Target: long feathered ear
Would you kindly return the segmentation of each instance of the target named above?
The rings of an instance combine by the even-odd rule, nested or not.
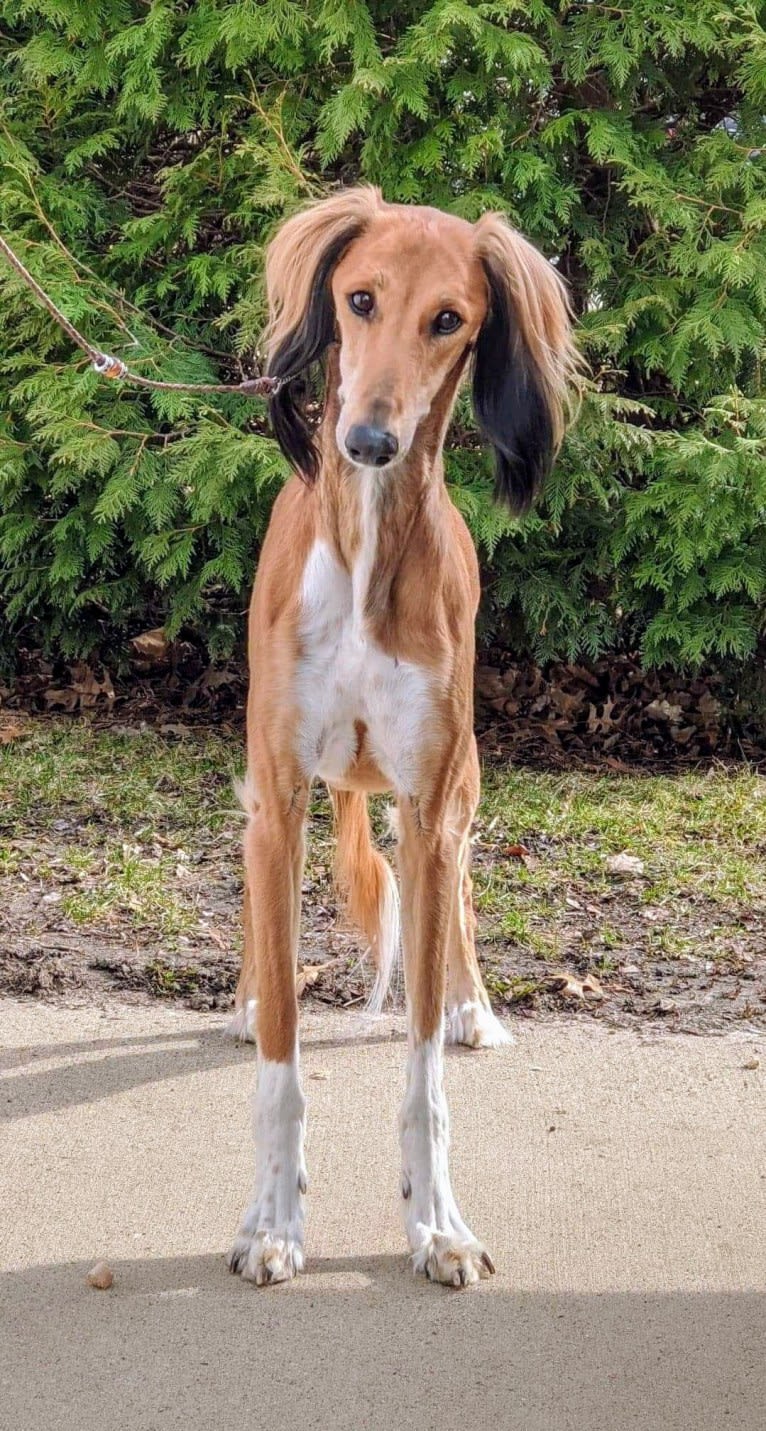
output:
[[[496,495],[518,513],[526,512],[553,462],[563,434],[569,396],[582,365],[572,340],[571,313],[564,284],[550,263],[498,214],[485,214],[476,224],[477,249],[485,270],[489,291],[489,311],[476,345],[473,386],[474,407],[481,432],[494,449],[496,458]]]
[[[334,337],[335,321],[330,285],[331,274],[350,243],[364,231],[374,214],[383,206],[378,190],[362,186],[342,191],[297,213],[282,226],[269,246],[266,257],[266,280],[269,309],[267,374],[277,377],[306,370],[321,358]],[[286,384],[269,403],[273,429],[282,451],[307,483],[315,481],[319,459],[302,403],[311,389],[305,381]]]

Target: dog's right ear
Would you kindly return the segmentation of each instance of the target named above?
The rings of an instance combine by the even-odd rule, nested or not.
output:
[[[330,286],[332,272],[351,242],[362,233],[383,202],[378,190],[364,185],[342,191],[316,203],[293,216],[279,229],[266,254],[266,280],[269,308],[267,375],[277,377],[303,371],[322,358],[335,333],[335,317]],[[286,384],[269,402],[273,430],[282,450],[304,481],[312,484],[318,473],[319,457],[301,400],[308,390],[304,382]]]

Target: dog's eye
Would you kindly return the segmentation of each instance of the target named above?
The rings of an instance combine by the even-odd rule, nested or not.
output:
[[[452,310],[444,310],[436,316],[433,325],[433,330],[436,335],[447,335],[455,332],[462,325],[463,321],[460,315],[456,312]]]
[[[369,291],[359,291],[351,294],[348,301],[353,312],[360,316],[370,316],[374,308],[374,297]]]

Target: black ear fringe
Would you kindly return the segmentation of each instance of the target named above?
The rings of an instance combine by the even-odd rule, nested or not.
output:
[[[335,319],[329,280],[333,270],[351,241],[361,232],[361,224],[352,226],[324,251],[317,265],[308,306],[299,325],[287,336],[273,355],[268,367],[268,376],[281,377],[296,372],[302,375],[285,385],[270,401],[269,406],[273,431],[283,453],[302,479],[309,485],[313,485],[319,473],[319,452],[313,438],[313,430],[306,416],[305,405],[314,394],[310,377],[304,375],[311,366],[320,360],[335,336]]]
[[[516,327],[507,279],[488,259],[484,264],[490,288],[490,311],[477,340],[473,380],[474,407],[481,434],[494,449],[496,461],[495,496],[518,515],[528,511],[552,465],[554,453],[553,430],[549,410],[533,365]]]

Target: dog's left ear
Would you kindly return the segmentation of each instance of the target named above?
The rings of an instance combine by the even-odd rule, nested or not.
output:
[[[496,495],[518,513],[527,511],[552,464],[564,431],[568,396],[582,365],[572,339],[571,312],[564,284],[551,264],[498,214],[485,214],[475,225],[477,248],[487,277],[489,310],[476,344],[473,385],[474,407],[481,432],[494,449],[496,460]]]
[[[266,256],[266,283],[269,307],[268,350],[268,376],[281,377],[302,372],[321,359],[334,337],[335,321],[330,285],[331,274],[350,243],[361,234],[383,204],[379,192],[371,187],[361,186],[342,190],[295,214],[281,227],[270,244]],[[308,390],[306,381],[286,384],[269,402],[273,429],[282,450],[302,478],[310,485],[317,477],[319,458],[301,400]]]

